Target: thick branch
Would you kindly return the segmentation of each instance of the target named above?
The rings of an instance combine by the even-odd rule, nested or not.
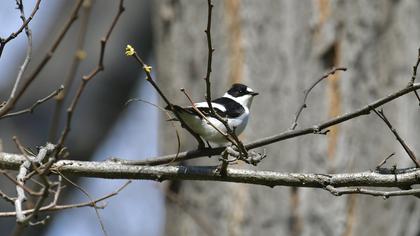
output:
[[[381,187],[392,187],[405,188],[420,183],[420,169],[412,169],[389,171],[374,172],[370,171],[356,173],[334,174],[296,173],[286,173],[270,171],[262,171],[241,169],[227,168],[226,175],[221,175],[216,167],[158,166],[140,166],[124,165],[109,161],[103,162],[90,162],[67,160],[62,160],[52,165],[51,170],[54,174],[57,171],[67,176],[87,177],[117,179],[142,179],[159,181],[170,180],[188,180],[217,181],[243,183],[268,186],[272,187],[277,186],[287,186],[306,187],[325,188],[325,186],[342,187],[354,187],[358,186]],[[0,158],[0,168],[5,169],[16,170],[25,159],[22,155],[1,153]]]

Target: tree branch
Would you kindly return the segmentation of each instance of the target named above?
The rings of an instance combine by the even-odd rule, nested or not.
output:
[[[249,150],[264,146],[284,140],[290,139],[292,138],[310,134],[317,134],[327,128],[344,122],[357,117],[370,114],[370,111],[394,100],[406,94],[420,89],[420,83],[416,83],[409,86],[369,104],[357,110],[332,119],[314,126],[307,128],[295,130],[289,130],[251,142],[245,145],[245,149]],[[117,161],[124,164],[141,165],[158,165],[176,161],[182,161],[196,158],[206,156],[220,155],[225,149],[225,147],[220,147],[209,149],[189,151],[163,156],[137,161],[123,160],[118,159]]]
[[[62,41],[65,35],[68,31],[73,23],[74,23],[78,16],[78,12],[84,0],[78,0],[75,7],[66,23],[51,47],[40,63],[36,68],[34,72],[29,76],[23,84],[22,87],[16,94],[13,98],[9,98],[6,103],[2,106],[0,106],[0,117],[4,115],[14,108],[15,105],[30,85],[35,79],[45,66],[51,58],[59,45]]]
[[[245,183],[272,187],[277,186],[286,186],[324,188],[329,185],[336,188],[341,187],[356,187],[360,186],[371,187],[390,187],[405,188],[419,183],[420,175],[420,169],[413,168],[397,170],[388,170],[383,168],[378,171],[370,171],[354,173],[332,174],[302,173],[286,173],[271,171],[263,171],[243,169],[226,168],[226,175],[221,175],[216,166],[207,167],[203,166],[142,166],[124,165],[109,161],[101,162],[94,162],[67,160],[61,160],[51,166],[51,171],[56,174],[58,171],[67,176],[90,177],[96,178],[119,179],[144,179],[157,181],[172,180],[188,180],[217,181],[241,183]],[[18,169],[21,163],[25,161],[25,156],[6,153],[0,153],[0,168],[14,170]]]
[[[15,32],[11,33],[6,39],[0,38],[0,57],[1,57],[3,50],[6,44],[11,40],[15,38],[27,27],[29,23],[33,18],[36,12],[38,11],[41,0],[37,0],[37,1],[34,8],[33,9],[31,14],[27,19],[23,19],[23,22],[19,29]],[[18,4],[18,10],[23,9],[23,4],[21,3]]]
[[[104,70],[104,64],[103,64],[106,46],[107,43],[115,26],[125,9],[123,5],[124,0],[120,0],[119,3],[118,11],[113,20],[106,34],[100,41],[100,53],[98,62],[97,66],[87,75],[84,75],[81,80],[80,84],[76,93],[72,100],[71,104],[67,110],[67,117],[64,129],[62,130],[61,135],[57,143],[58,150],[60,150],[63,146],[69,132],[70,132],[73,113],[84,90],[88,82],[93,78],[100,72]]]
[[[302,104],[299,108],[296,113],[295,118],[290,129],[291,130],[295,130],[298,124],[298,120],[304,108],[308,107],[307,106],[306,102],[309,95],[312,90],[323,80],[327,78],[331,75],[333,75],[338,71],[345,71],[348,69],[344,67],[338,67],[340,68],[335,68],[331,69],[331,70],[316,81],[308,88],[310,89],[305,90],[304,95],[303,103]]]

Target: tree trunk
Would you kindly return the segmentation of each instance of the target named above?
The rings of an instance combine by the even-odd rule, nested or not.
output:
[[[346,66],[348,71],[339,73],[322,82],[312,91],[297,128],[309,127],[331,118],[354,110],[403,87],[409,82],[420,41],[419,15],[420,1],[245,1],[214,1],[212,25],[212,37],[215,50],[211,80],[213,97],[221,96],[232,83],[239,82],[246,84],[261,94],[254,99],[251,109],[252,116],[242,140],[248,141],[281,132],[290,128],[297,110],[302,103],[304,90],[333,67]],[[355,195],[336,197],[321,189],[272,188],[238,184],[185,181],[181,183],[171,183],[168,194],[166,224],[166,235],[201,235],[205,233],[212,235],[419,235],[420,205],[415,197],[401,197],[384,200],[375,197]],[[337,173],[374,169],[377,164],[392,152],[396,152],[396,157],[387,162],[387,166],[407,167],[413,164],[382,121],[372,113],[331,128],[327,135],[314,134],[273,144],[265,147],[268,157],[255,167],[240,163],[237,168],[251,168],[289,172]],[[207,64],[207,43],[204,32],[207,21],[207,1],[168,1],[156,3],[155,18],[157,61],[157,81],[175,104],[187,105],[188,101],[178,89],[184,87],[196,101],[204,100],[205,88],[204,78]],[[415,97],[409,94],[384,107],[385,114],[416,154],[420,149],[420,114]],[[177,148],[174,129],[165,121],[161,127],[162,153],[175,153]],[[182,149],[196,148],[196,142],[182,131]],[[218,165],[217,157],[192,161],[188,164]]]

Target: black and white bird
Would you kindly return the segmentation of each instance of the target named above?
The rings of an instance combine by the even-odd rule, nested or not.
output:
[[[253,91],[252,89],[243,84],[235,83],[222,97],[212,100],[212,106],[215,112],[222,118],[227,119],[227,123],[230,129],[234,130],[237,135],[241,134],[244,130],[248,122],[250,114],[250,107],[254,96],[258,95],[258,93]],[[173,105],[173,112],[176,112],[189,128],[207,141],[218,144],[222,144],[228,142],[224,136],[209,123],[210,122],[220,130],[226,134],[226,128],[223,123],[216,118],[211,112],[207,102],[195,103],[195,107],[209,120],[207,122],[192,106],[184,107]]]

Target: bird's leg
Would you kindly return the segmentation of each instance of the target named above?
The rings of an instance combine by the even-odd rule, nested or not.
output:
[[[201,137],[197,134],[193,132],[190,133],[194,136],[194,137],[198,143],[198,145],[197,149],[200,150],[205,149],[205,144]]]
[[[217,168],[216,171],[218,173],[222,176],[226,176],[227,174],[227,169],[229,162],[228,158],[229,156],[228,150],[227,152],[228,146],[222,153],[220,158],[219,159],[221,162]]]

